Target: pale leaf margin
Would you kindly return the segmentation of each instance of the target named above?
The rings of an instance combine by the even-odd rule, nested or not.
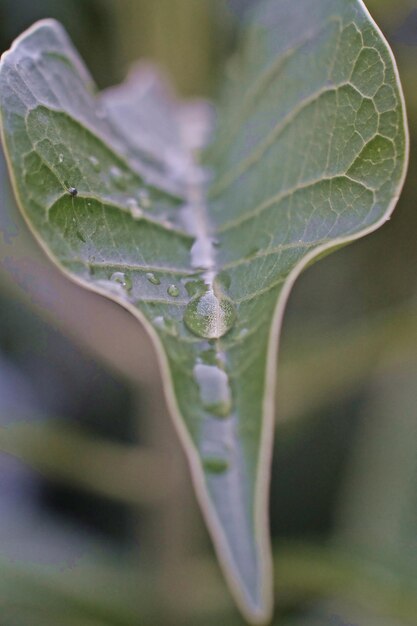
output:
[[[12,170],[11,161],[5,149],[5,155],[15,196],[26,223],[48,258],[74,283],[115,302],[127,310],[143,324],[155,348],[162,375],[167,403],[178,434],[189,463],[195,491],[211,535],[218,558],[237,604],[248,621],[253,624],[264,624],[271,620],[273,608],[273,571],[269,524],[268,506],[275,417],[275,394],[277,371],[277,354],[284,312],[292,288],[299,275],[315,260],[324,255],[377,230],[389,219],[399,199],[407,174],[409,155],[409,135],[405,101],[395,58],[385,37],[362,0],[356,0],[386,47],[391,59],[398,86],[403,115],[405,146],[405,155],[403,171],[395,193],[385,213],[380,220],[365,229],[352,235],[335,239],[316,248],[309,253],[296,265],[288,276],[277,300],[269,337],[266,367],[266,379],[263,403],[263,415],[258,474],[255,492],[255,540],[260,552],[263,605],[256,610],[249,605],[247,597],[237,579],[237,573],[234,568],[226,539],[210,503],[200,459],[182,418],[174,392],[167,357],[155,329],[140,311],[130,304],[105,290],[79,279],[62,267],[30,224],[24,209],[24,204],[19,195],[17,183]],[[54,29],[58,26],[54,19],[48,19],[36,23],[14,41],[10,51],[14,50],[23,40],[41,25],[48,25]],[[0,137],[2,144],[6,146],[6,141],[0,110]],[[0,66],[9,53],[7,50],[1,57]],[[80,73],[85,75],[85,67],[79,66]]]

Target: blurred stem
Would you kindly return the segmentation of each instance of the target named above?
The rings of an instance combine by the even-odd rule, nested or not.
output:
[[[0,590],[5,593],[5,608],[10,598],[19,598],[19,589],[26,597],[34,599],[46,606],[51,606],[55,595],[55,606],[78,606],[92,615],[103,615],[103,622],[122,626],[143,623],[155,625],[179,624],[186,626],[198,623],[243,623],[236,619],[236,613],[213,559],[194,559],[186,558],[176,573],[176,580],[182,581],[184,592],[178,594],[171,614],[161,615],[161,595],[155,585],[152,571],[147,567],[142,576],[135,580],[135,597],[140,599],[138,615],[128,601],[124,611],[120,611],[121,596],[117,601],[108,593],[109,586],[122,590],[130,598],[129,580],[133,580],[128,566],[118,573],[113,570],[106,573],[101,565],[96,572],[95,568],[81,566],[61,574],[58,580],[55,573],[42,572],[28,568],[18,570],[9,563],[1,563]],[[288,544],[275,550],[274,559],[277,572],[275,591],[278,615],[304,603],[325,598],[342,601],[370,612],[377,618],[394,619],[413,626],[417,623],[417,583],[401,573],[396,573],[370,561],[354,557],[342,549],[316,545],[301,544],[295,545]],[[91,580],[96,581],[91,597]],[[282,623],[278,616],[276,623]]]
[[[141,422],[145,424],[147,443],[167,462],[159,470],[161,480],[168,479],[165,466],[169,466],[169,480],[171,487],[167,495],[159,504],[147,513],[147,521],[145,525],[144,542],[148,556],[149,568],[154,568],[157,583],[163,603],[162,611],[166,618],[166,624],[170,621],[172,614],[179,615],[182,599],[188,595],[188,582],[177,574],[190,557],[196,542],[196,536],[195,505],[186,461],[165,402],[165,398],[160,377],[155,377],[154,383],[146,388],[145,396],[141,395]]]
[[[9,426],[0,427],[0,451],[16,457],[44,475],[99,494],[114,500],[149,506],[154,506],[168,497],[174,488],[173,478],[165,459],[147,449],[131,446],[117,444],[90,438],[74,427],[65,427],[57,422],[42,420],[42,422],[13,421]]]
[[[126,68],[140,57],[150,58],[160,64],[168,70],[180,92],[186,95],[206,94],[212,80],[213,58],[217,51],[219,39],[214,36],[213,29],[214,23],[213,16],[214,0],[132,0],[123,0],[117,3],[117,12],[118,30],[122,55],[122,65]]]
[[[280,421],[291,422],[306,415],[310,415],[326,407],[335,399],[349,394],[373,374],[377,367],[380,372],[413,358],[417,352],[417,301],[414,300],[399,307],[382,312],[344,327],[332,333],[315,332],[313,328],[295,331],[286,339],[287,348],[283,356],[278,373],[278,392],[277,405]]]

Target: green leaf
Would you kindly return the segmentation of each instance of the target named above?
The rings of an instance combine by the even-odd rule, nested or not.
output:
[[[248,20],[241,53],[231,66],[211,144],[199,166],[198,159],[209,125],[209,114],[203,104],[180,105],[149,67],[139,68],[126,85],[97,96],[88,74],[60,26],[52,21],[40,22],[18,39],[2,61],[0,73],[0,102],[3,138],[18,201],[36,237],[52,260],[73,280],[122,304],[146,326],[158,352],[169,405],[191,466],[196,490],[222,564],[240,608],[253,623],[267,620],[272,608],[271,564],[267,523],[267,500],[272,442],[277,343],[285,304],[295,279],[308,264],[329,251],[376,229],[390,217],[406,173],[407,137],[403,98],[391,52],[360,0],[271,0],[258,3]],[[109,333],[123,333],[123,328],[109,328]]]

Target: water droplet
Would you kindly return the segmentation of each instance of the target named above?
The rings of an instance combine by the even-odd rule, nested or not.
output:
[[[205,409],[216,416],[224,418],[230,416],[232,408],[232,401],[231,390],[229,384],[229,379],[225,371],[214,365],[197,364],[194,368],[193,372],[199,388],[201,401]]]
[[[229,468],[229,462],[225,459],[221,457],[211,456],[205,456],[203,459],[203,466],[206,471],[211,474],[222,474],[226,472]]]
[[[125,273],[121,272],[114,272],[111,277],[111,281],[116,283],[122,286],[126,291],[130,291],[132,288],[132,282],[130,278]]]
[[[64,156],[61,152],[59,155],[59,163],[62,164],[64,160]]]
[[[93,168],[96,172],[99,172],[101,168],[100,169],[100,164],[99,160],[94,156],[92,154],[89,158],[89,162],[90,162]]]
[[[161,282],[159,278],[153,273],[150,272],[146,274],[146,277],[149,282],[154,285],[160,285]]]
[[[120,168],[116,166],[112,166],[109,171],[109,174],[112,180],[119,189],[124,189],[126,184],[125,176],[123,172]]]
[[[232,301],[227,297],[221,294],[216,296],[213,289],[209,289],[202,295],[191,300],[186,309],[184,320],[188,328],[196,335],[209,339],[216,339],[222,337],[232,328],[236,318],[236,310]]]
[[[175,285],[170,285],[167,290],[168,295],[169,295],[172,297],[178,297],[180,293],[180,292],[179,288]]]
[[[69,187],[68,188],[68,192],[72,197],[76,197],[78,195],[78,191],[76,187],[71,186]]]
[[[140,204],[143,209],[148,209],[151,207],[152,203],[149,192],[145,189],[143,189],[139,191],[138,195],[138,199]]]
[[[129,198],[127,201],[127,205],[130,211],[131,215],[134,219],[141,219],[143,216],[143,211],[139,206],[137,200],[134,198]]]
[[[156,327],[160,328],[164,328],[165,324],[165,320],[164,320],[163,316],[158,316],[154,318],[153,322]]]

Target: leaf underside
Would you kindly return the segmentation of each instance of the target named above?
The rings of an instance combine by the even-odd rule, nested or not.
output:
[[[402,95],[392,55],[360,0],[274,0],[260,2],[248,20],[240,54],[231,64],[212,140],[199,165],[197,161],[210,120],[203,104],[179,104],[152,68],[140,66],[124,86],[96,95],[92,81],[60,25],[50,20],[38,23],[18,39],[2,60],[0,74],[0,103],[3,142],[19,202],[28,223],[46,252],[72,279],[124,305],[146,325],[158,351],[170,407],[190,462],[196,487],[219,556],[238,603],[251,622],[267,620],[272,604],[267,508],[268,477],[273,433],[273,402],[277,341],[285,302],[295,278],[313,258],[377,228],[389,217],[400,191],[406,167],[407,135]]]

